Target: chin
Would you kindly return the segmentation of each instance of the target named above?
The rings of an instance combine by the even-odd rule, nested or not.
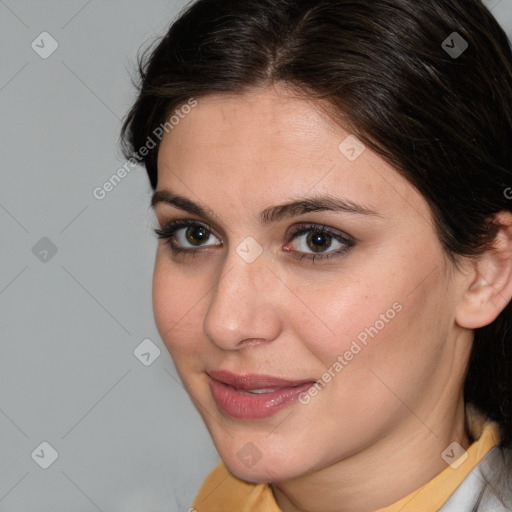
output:
[[[283,473],[283,468],[276,468],[275,465],[269,464],[268,465],[258,463],[254,467],[249,468],[239,461],[223,459],[226,466],[233,475],[244,481],[256,484],[266,484],[284,481],[299,475],[290,476],[286,470]]]
[[[254,469],[248,469],[244,467],[236,466],[227,466],[231,473],[238,478],[247,482],[255,484],[268,484],[274,481],[280,479],[273,478],[265,471],[258,470]]]
[[[290,460],[289,455],[297,450],[290,449],[286,450],[281,446],[274,451],[271,446],[263,447],[260,452],[253,444],[249,442],[243,446],[242,450],[234,451],[232,445],[223,450],[219,450],[220,455],[224,463],[233,475],[242,480],[256,484],[281,482],[301,476],[304,472],[305,466],[303,461],[296,459]],[[270,453],[270,456],[265,455],[264,452]]]

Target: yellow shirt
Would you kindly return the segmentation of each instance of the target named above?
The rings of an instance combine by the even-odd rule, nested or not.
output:
[[[455,461],[427,483],[399,501],[375,512],[433,512],[438,510],[448,499],[467,476],[492,448],[498,445],[500,436],[498,424],[485,418],[476,408],[468,404],[466,408],[466,414],[469,430],[475,440],[466,451],[467,458],[455,469],[459,461]],[[248,483],[237,478],[229,472],[223,462],[220,462],[207,477],[196,496],[191,512],[282,512],[275,500],[269,485]]]

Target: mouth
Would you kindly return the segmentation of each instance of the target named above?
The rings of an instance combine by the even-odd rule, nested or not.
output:
[[[302,394],[315,384],[315,380],[308,379],[304,380],[288,380],[271,376],[251,374],[237,375],[230,372],[220,370],[207,372],[213,397],[220,411],[230,417],[238,419],[260,419],[269,417],[289,406]]]

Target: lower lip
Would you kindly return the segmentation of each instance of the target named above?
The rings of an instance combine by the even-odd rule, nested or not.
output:
[[[260,394],[248,394],[235,390],[233,387],[210,378],[210,383],[213,396],[219,408],[225,413],[233,418],[242,419],[260,419],[269,417],[284,409],[296,401],[300,394],[305,392],[315,384],[314,382],[306,383],[296,387],[284,388],[272,392]]]

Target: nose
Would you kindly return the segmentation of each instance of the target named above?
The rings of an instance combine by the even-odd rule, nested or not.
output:
[[[278,298],[279,283],[276,277],[268,268],[262,256],[252,263],[247,263],[233,250],[226,258],[217,282],[210,295],[210,301],[203,322],[203,329],[206,335],[215,345],[225,350],[235,350],[256,344],[268,343],[276,339],[281,331],[282,325],[277,302]]]

